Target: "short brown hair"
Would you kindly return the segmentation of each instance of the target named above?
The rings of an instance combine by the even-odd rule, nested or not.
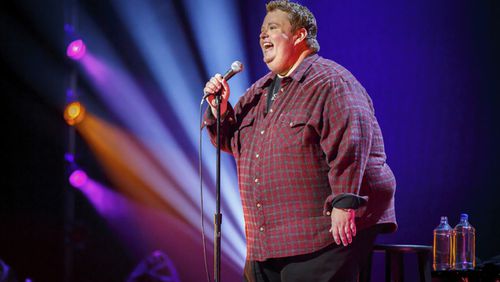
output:
[[[267,13],[278,9],[285,12],[289,15],[289,19],[292,26],[292,32],[296,31],[297,29],[304,28],[307,30],[307,35],[306,40],[307,46],[315,52],[318,52],[320,48],[319,44],[317,40],[317,27],[316,20],[314,16],[307,7],[301,5],[297,3],[291,2],[287,0],[275,0],[267,3],[266,6]]]

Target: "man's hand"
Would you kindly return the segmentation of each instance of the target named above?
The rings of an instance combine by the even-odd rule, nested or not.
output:
[[[355,211],[352,209],[343,209],[333,208],[331,214],[331,227],[330,231],[337,245],[343,244],[345,246],[349,245],[352,241],[352,239],[356,234],[355,215]]]
[[[230,89],[228,85],[226,80],[223,79],[222,75],[217,74],[211,78],[206,84],[203,90],[204,94],[214,94],[221,90],[221,116],[225,113],[227,109],[227,102],[229,98],[230,94]],[[210,95],[206,98],[211,108],[213,116],[216,116],[217,112],[217,105],[215,101],[215,95]]]

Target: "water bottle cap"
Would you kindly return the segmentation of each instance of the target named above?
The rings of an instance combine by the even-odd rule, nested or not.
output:
[[[463,220],[463,219],[468,220],[468,214],[464,213],[463,212],[460,216],[460,219]]]
[[[441,216],[441,221],[448,221],[448,220],[447,216]]]

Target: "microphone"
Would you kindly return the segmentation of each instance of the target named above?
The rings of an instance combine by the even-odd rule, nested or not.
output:
[[[231,68],[223,75],[223,79],[227,81],[233,77],[235,75],[243,70],[243,64],[239,61],[235,61],[231,64]],[[205,93],[202,99],[203,100],[204,100],[209,96],[214,95],[214,93]]]

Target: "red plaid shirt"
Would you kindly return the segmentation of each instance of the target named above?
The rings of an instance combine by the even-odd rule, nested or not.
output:
[[[306,58],[290,76],[283,79],[276,99],[266,115],[266,98],[269,85],[275,74],[269,73],[251,86],[233,109],[230,105],[221,126],[221,148],[233,155],[236,161],[240,193],[243,205],[247,243],[247,259],[260,261],[270,258],[291,256],[313,252],[335,242],[330,232],[331,220],[328,212],[331,208],[331,202],[340,196],[351,195],[364,198],[368,202],[361,208],[357,209],[357,230],[379,223],[387,225],[389,232],[396,228],[394,208],[395,177],[387,165],[381,131],[375,117],[372,102],[365,90],[350,72],[338,64],[314,54]],[[215,144],[215,120],[208,110],[204,122],[208,129],[213,143]]]

